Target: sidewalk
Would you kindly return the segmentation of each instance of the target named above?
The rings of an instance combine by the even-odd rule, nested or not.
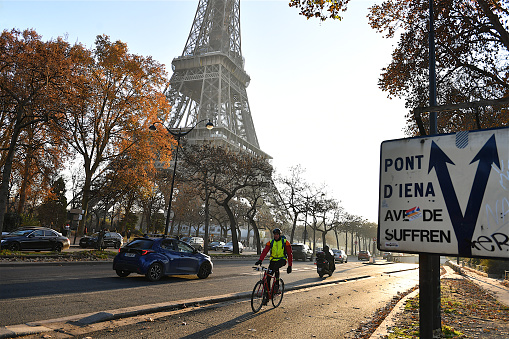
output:
[[[501,284],[501,280],[492,278],[476,273],[475,270],[468,269],[457,265],[451,261],[446,262],[443,266],[447,273],[440,277],[443,278],[467,279],[473,282],[485,290],[490,292],[498,301],[508,307],[509,307],[509,288]],[[402,298],[370,337],[370,339],[381,339],[386,338],[390,334],[391,330],[396,324],[401,314],[405,309],[405,305],[407,300],[414,297],[419,294],[419,288]],[[461,272],[461,275],[456,273]]]
[[[476,274],[474,270],[459,266],[449,260],[449,264],[448,268],[457,272],[461,271],[465,279],[468,279],[482,287],[482,288],[491,292],[499,302],[509,307],[509,288],[501,284],[501,280],[499,279],[490,278],[481,274]]]

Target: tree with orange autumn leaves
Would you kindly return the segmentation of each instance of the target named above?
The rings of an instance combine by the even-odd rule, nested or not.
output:
[[[451,105],[463,103],[480,103],[501,99],[508,96],[509,84],[509,60],[507,56],[509,49],[509,2],[500,0],[434,0],[434,25],[436,52],[437,98],[438,105]],[[429,60],[428,52],[429,2],[420,0],[388,0],[371,7],[368,17],[372,28],[390,38],[398,36],[399,42],[392,54],[392,61],[382,72],[379,82],[379,87],[388,93],[389,97],[401,97],[406,99],[406,108],[427,107],[429,100]],[[509,125],[508,102],[466,109],[453,108],[439,113],[438,126],[439,133],[504,126]],[[345,10],[350,0],[316,1],[292,0],[289,6],[300,8],[300,14],[308,18],[317,17],[323,20],[330,18],[339,18],[339,13]],[[412,135],[427,133],[422,127],[428,125],[428,115],[423,115],[423,123],[420,129],[410,111],[407,115],[407,134]]]
[[[82,208],[87,212],[90,192],[93,181],[111,171],[114,166],[118,169],[117,174],[124,177],[124,182],[140,187],[149,183],[156,171],[154,164],[157,159],[169,164],[171,153],[172,138],[149,134],[148,127],[153,121],[166,118],[170,108],[162,90],[168,81],[164,67],[152,59],[130,54],[125,44],[119,41],[111,42],[107,36],[97,36],[94,50],[88,50],[78,44],[72,46],[60,38],[44,43],[34,30],[19,31],[3,31],[0,40],[0,134],[2,177],[0,188],[0,232],[3,227],[3,222],[12,183],[10,179],[14,173],[19,173],[20,183],[16,183],[17,189],[31,178],[25,167],[35,172],[33,164],[47,158],[51,161],[53,174],[60,168],[66,155],[71,153],[82,157],[84,168],[84,184],[82,190]],[[84,225],[82,221],[78,233],[83,234]]]
[[[169,105],[163,93],[164,87],[167,83],[167,76],[163,66],[152,59],[139,56],[128,53],[127,45],[119,41],[112,42],[105,35],[97,37],[94,50],[85,58],[80,76],[73,84],[76,92],[77,102],[67,114],[67,124],[69,131],[69,142],[74,151],[83,158],[85,176],[83,190],[82,209],[87,211],[91,186],[95,176],[106,170],[109,164],[117,160],[128,181],[137,178],[139,185],[148,184],[155,171],[154,162],[159,159],[162,163],[169,163],[173,139],[150,133],[148,127],[155,121],[160,119],[165,120],[170,109]],[[85,217],[80,224],[78,233],[83,234]]]
[[[61,166],[66,154],[62,122],[65,117],[65,102],[61,99],[68,94],[67,82],[71,76],[76,49],[61,39],[43,42],[34,30],[18,31],[3,31],[0,37],[0,163],[2,171],[0,187],[0,232],[2,228],[11,186],[18,186],[22,204],[29,191],[28,183],[47,183],[39,186],[49,191],[49,172]],[[18,180],[11,183],[11,177]]]

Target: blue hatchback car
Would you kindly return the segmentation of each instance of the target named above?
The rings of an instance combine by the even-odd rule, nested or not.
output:
[[[177,239],[164,237],[162,238],[136,238],[120,249],[113,262],[113,268],[119,277],[126,277],[131,273],[144,274],[149,281],[158,281],[162,276],[169,275],[192,275],[196,274],[200,279],[206,279],[212,272],[213,265],[209,256],[199,252],[194,248],[188,244]]]

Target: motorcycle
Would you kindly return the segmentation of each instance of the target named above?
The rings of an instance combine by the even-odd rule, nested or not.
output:
[[[335,267],[334,263],[330,264],[328,260],[327,260],[324,252],[321,251],[316,253],[316,261],[315,263],[317,267],[317,272],[321,279],[326,273],[330,276],[332,275],[335,269]]]

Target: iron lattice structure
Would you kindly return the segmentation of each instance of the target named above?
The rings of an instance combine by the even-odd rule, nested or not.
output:
[[[210,141],[236,149],[244,150],[265,158],[270,159],[269,155],[260,150],[252,118],[246,90],[251,79],[244,69],[244,61],[241,51],[240,16],[240,0],[200,0],[191,30],[182,55],[172,60],[173,73],[166,95],[172,106],[171,116],[169,124],[171,128],[191,126],[204,119],[211,120],[215,126],[212,132],[199,125],[188,136],[189,142]]]

